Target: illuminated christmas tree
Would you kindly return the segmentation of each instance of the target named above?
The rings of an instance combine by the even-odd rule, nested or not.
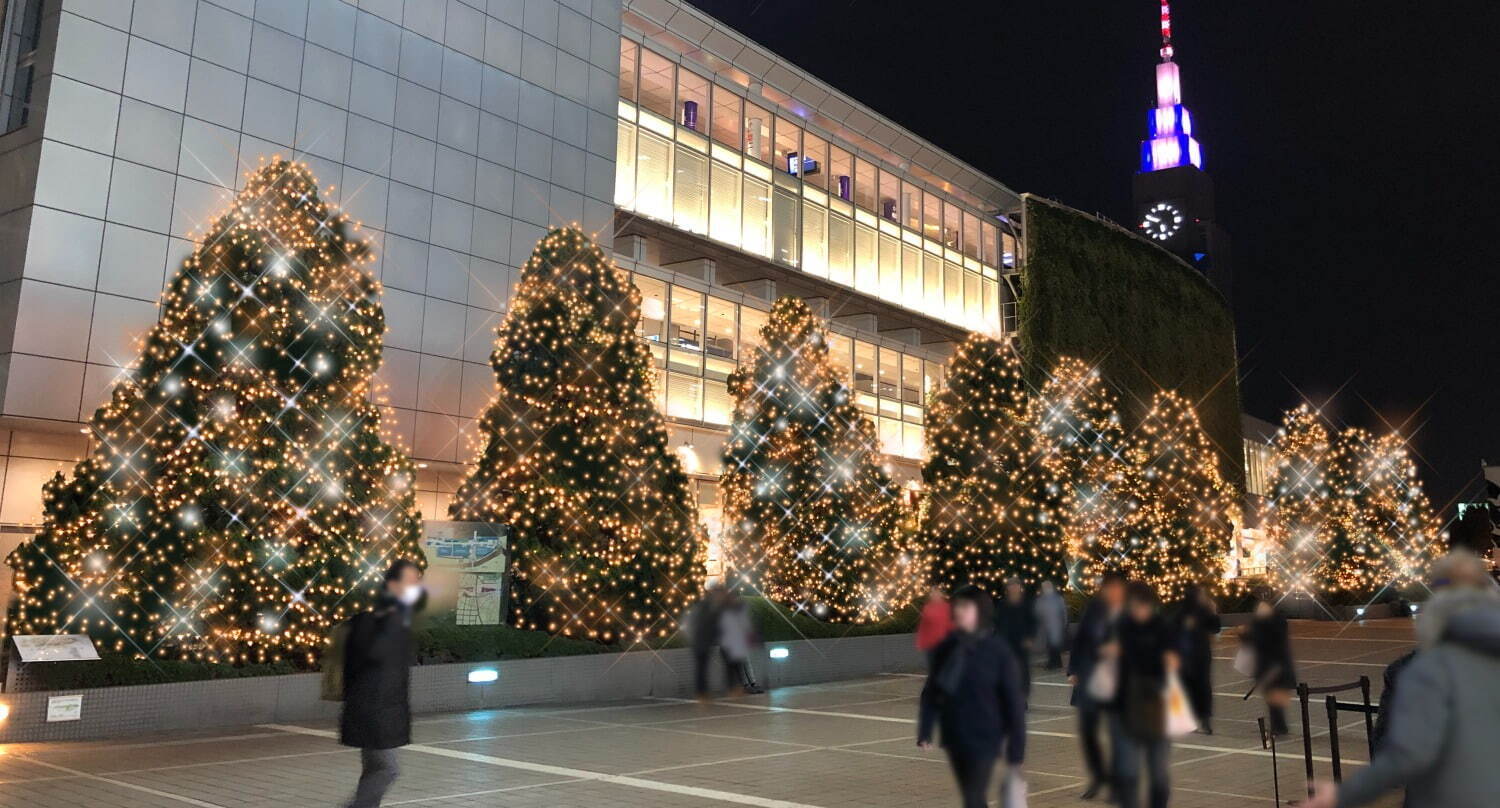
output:
[[[799,611],[834,620],[863,621],[878,619],[909,602],[922,580],[921,559],[898,526],[901,515],[900,491],[881,467],[874,424],[856,408],[849,386],[830,363],[824,326],[801,299],[783,298],[773,306],[754,360],[731,375],[729,383],[736,404],[724,458],[726,471],[723,480],[726,555],[733,579]]]
[[[1086,563],[1073,571],[1076,580],[1087,583],[1100,569],[1087,569],[1087,562],[1099,557],[1099,542],[1109,545],[1126,523],[1133,503],[1124,451],[1126,442],[1114,394],[1097,369],[1072,357],[1062,357],[1032,400],[1032,420],[1044,462],[1063,489],[1061,519],[1068,558]]]
[[[928,498],[921,536],[933,559],[932,580],[947,589],[973,583],[997,595],[1004,580],[1015,575],[1031,587],[1046,579],[1059,584],[1067,579],[1067,560],[1060,509],[1065,497],[1052,466],[1047,463],[1032,419],[1037,413],[1027,394],[1019,360],[1008,344],[977,333],[966,338],[950,364],[944,387],[931,401],[928,417],[929,456],[922,470]]]
[[[1319,413],[1304,403],[1287,412],[1273,442],[1276,464],[1262,521],[1274,551],[1268,569],[1271,582],[1284,592],[1316,593],[1325,591],[1335,578],[1334,567],[1324,555],[1338,526],[1341,509],[1334,488],[1333,460],[1334,448],[1328,429]]]
[[[509,524],[514,555],[513,623],[517,626],[603,641],[635,641],[668,636],[703,587],[706,538],[698,521],[689,479],[673,451],[652,391],[654,374],[650,351],[636,336],[642,297],[626,275],[577,228],[549,231],[522,269],[520,282],[490,358],[499,388],[478,426],[486,439],[475,468],[460,486],[450,510],[453,518]]]
[[[1333,466],[1338,501],[1336,529],[1330,532],[1325,563],[1330,572],[1323,584],[1331,591],[1341,591],[1368,596],[1389,585],[1400,585],[1420,580],[1428,562],[1443,551],[1440,525],[1422,485],[1404,439],[1392,432],[1377,438],[1361,428],[1347,428],[1341,433],[1335,450]]]
[[[1132,578],[1150,583],[1166,602],[1180,599],[1189,585],[1215,585],[1222,579],[1237,512],[1234,488],[1222,477],[1216,449],[1204,431],[1190,402],[1172,391],[1162,391],[1155,396],[1128,449],[1129,475],[1135,506],[1110,551],[1109,562]]]
[[[160,322],[145,336],[142,353],[91,420],[95,447],[66,480],[60,475],[45,487],[43,529],[9,557],[17,590],[8,625],[15,634],[88,633],[102,647],[141,655],[229,661],[310,660],[324,643],[329,626],[368,606],[386,567],[397,556],[421,562],[411,460],[383,439],[369,384],[380,363],[385,324],[378,284],[367,271],[371,253],[347,218],[322,201],[307,166],[277,159],[254,174],[171,281],[162,301]]]

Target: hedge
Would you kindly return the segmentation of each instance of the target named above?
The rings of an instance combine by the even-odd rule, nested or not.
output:
[[[1198,403],[1198,415],[1207,433],[1222,452],[1223,473],[1238,486],[1244,485],[1243,441],[1233,314],[1226,300],[1203,275],[1168,252],[1128,231],[1057,203],[1023,194],[1024,260],[1017,311],[1020,348],[1031,384],[1039,386],[1059,356],[1072,356],[1095,364],[1120,395],[1122,412],[1129,428],[1138,424],[1158,389],[1173,389]]]

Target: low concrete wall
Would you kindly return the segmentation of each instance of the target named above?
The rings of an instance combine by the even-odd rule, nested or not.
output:
[[[0,700],[11,708],[8,720],[0,722],[0,743],[91,739],[161,731],[336,719],[340,704],[321,701],[319,674],[291,675],[65,691],[7,693]],[[422,666],[412,668],[412,707],[417,714],[562,702],[602,702],[647,697],[689,697],[693,686],[692,654],[684,648],[661,651]],[[921,671],[925,663],[910,634],[774,643],[758,650],[751,661],[757,680],[768,688],[863,677],[883,673]],[[49,698],[82,694],[81,720],[49,723],[45,720]],[[498,680],[487,684],[469,684],[468,671],[481,668],[497,669]],[[786,658],[770,659],[772,648],[785,648]],[[715,683],[721,674],[715,657]]]

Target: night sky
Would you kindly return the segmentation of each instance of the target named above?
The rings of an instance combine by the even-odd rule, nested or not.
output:
[[[1474,488],[1481,457],[1500,464],[1500,289],[1496,243],[1500,241],[1500,88],[1496,58],[1500,3],[1450,0],[1440,3],[1177,0],[1173,5],[1176,52],[1189,108],[1218,192],[1218,217],[1234,238],[1235,292],[1244,407],[1271,421],[1305,396],[1336,422],[1409,435],[1434,502],[1443,507]],[[691,0],[704,11],[1011,187],[1131,223],[1130,183],[1153,99],[1159,37],[1156,0]]]

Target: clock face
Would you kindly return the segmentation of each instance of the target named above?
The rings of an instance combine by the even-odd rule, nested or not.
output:
[[[1145,214],[1139,226],[1142,231],[1151,238],[1158,241],[1165,241],[1171,238],[1180,231],[1185,220],[1181,210],[1171,203],[1165,202],[1160,202],[1153,205]]]

